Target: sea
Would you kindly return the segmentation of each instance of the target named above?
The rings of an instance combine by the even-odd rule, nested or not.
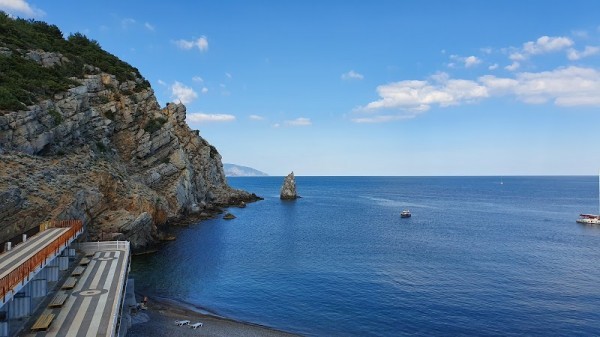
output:
[[[598,176],[426,177],[297,177],[296,181],[299,198],[295,201],[281,201],[278,194],[284,177],[250,177],[228,178],[230,186],[255,193],[265,199],[240,208],[229,209],[237,218],[233,220],[213,219],[176,229],[176,241],[169,242],[156,254],[134,256],[131,271],[138,292],[178,301],[220,316],[263,325],[308,336],[600,336],[600,226],[581,225],[575,222],[579,213],[598,213]],[[407,209],[412,213],[412,218],[400,218],[400,212]]]

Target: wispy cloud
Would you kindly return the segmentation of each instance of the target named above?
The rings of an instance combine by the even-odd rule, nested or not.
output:
[[[167,85],[167,83],[160,79],[156,82],[160,85],[165,86]]]
[[[188,87],[181,83],[176,81],[171,87],[172,94],[172,98],[184,104],[190,103],[198,97],[197,93],[190,87]]]
[[[128,29],[128,28],[136,23],[136,20],[132,18],[125,18],[121,20],[121,27],[124,29]]]
[[[258,115],[254,115],[254,114],[249,116],[249,119],[256,121],[260,121],[266,119],[263,117]]]
[[[149,22],[145,22],[144,25],[145,28],[150,31],[155,31],[155,27],[151,24]]]
[[[520,62],[529,59],[531,56],[552,53],[566,50],[574,45],[574,41],[567,37],[557,37],[543,36],[534,41],[525,42],[522,47],[517,49],[513,48],[512,52],[510,52],[509,58],[515,65],[515,62]]]
[[[174,42],[178,47],[185,50],[189,50],[195,48],[196,48],[202,52],[203,52],[207,51],[209,47],[208,40],[206,36],[203,36],[197,39],[188,41],[188,40],[181,39]]]
[[[236,120],[235,115],[223,114],[209,114],[198,112],[200,113],[195,113],[187,114],[186,119],[191,122],[197,122],[201,123],[204,122],[231,122]]]
[[[194,76],[193,78],[192,76],[192,80],[195,82],[202,83],[204,81],[202,77],[198,76]]]
[[[312,125],[310,118],[308,118],[300,117],[293,120],[288,120],[284,122],[284,125],[289,126],[308,126]]]
[[[567,51],[567,58],[570,60],[574,61],[600,53],[600,47],[594,46],[586,46],[583,51],[576,51],[578,50],[572,48]]]
[[[23,15],[27,17],[43,17],[46,13],[40,9],[39,9],[34,6],[30,5],[27,1],[23,0],[0,0],[0,9],[8,13],[16,15]]]
[[[354,71],[355,70],[350,70],[350,71],[341,75],[341,79],[344,80],[360,80],[364,79],[364,77],[363,75],[359,73]]]
[[[203,87],[201,90],[201,93],[204,94],[208,93],[209,89],[207,87]]]

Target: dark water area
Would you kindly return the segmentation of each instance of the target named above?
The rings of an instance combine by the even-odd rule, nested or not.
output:
[[[178,238],[153,255],[133,257],[132,272],[138,290],[198,306],[220,315],[311,336],[474,336],[559,336],[600,335],[600,227],[575,224],[578,213],[598,213],[598,177],[381,177],[296,177],[300,199],[292,202],[279,201],[278,195],[283,177],[228,178],[230,185],[264,196],[265,200],[250,204],[244,209],[230,208],[236,220],[213,219],[178,230]],[[412,218],[400,219],[402,209],[410,209]]]

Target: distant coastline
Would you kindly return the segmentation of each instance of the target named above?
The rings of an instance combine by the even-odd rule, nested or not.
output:
[[[224,171],[226,177],[249,177],[270,176],[266,173],[250,167],[227,163],[223,163],[223,167]]]

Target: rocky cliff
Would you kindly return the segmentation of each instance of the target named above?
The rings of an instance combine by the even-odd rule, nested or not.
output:
[[[15,64],[33,68],[31,78],[50,72],[82,74],[69,77],[59,85],[37,92],[15,82],[0,82],[0,116],[0,243],[37,226],[40,222],[51,219],[83,219],[89,240],[131,240],[134,249],[139,249],[160,239],[160,228],[177,222],[186,217],[210,214],[221,207],[257,200],[255,195],[233,189],[227,185],[219,152],[186,124],[186,107],[180,104],[168,104],[162,109],[148,84],[134,68],[124,76],[121,68],[91,64],[78,57],[76,48],[57,40],[45,45],[46,49],[26,49],[2,37],[0,45],[0,77],[16,69]],[[5,32],[12,19],[1,16],[0,29]],[[52,35],[57,35],[55,26],[50,26]],[[118,69],[118,74],[106,71]],[[49,77],[54,82],[59,81],[54,77]],[[48,26],[41,25],[45,32]],[[68,49],[70,54],[61,54]]]

